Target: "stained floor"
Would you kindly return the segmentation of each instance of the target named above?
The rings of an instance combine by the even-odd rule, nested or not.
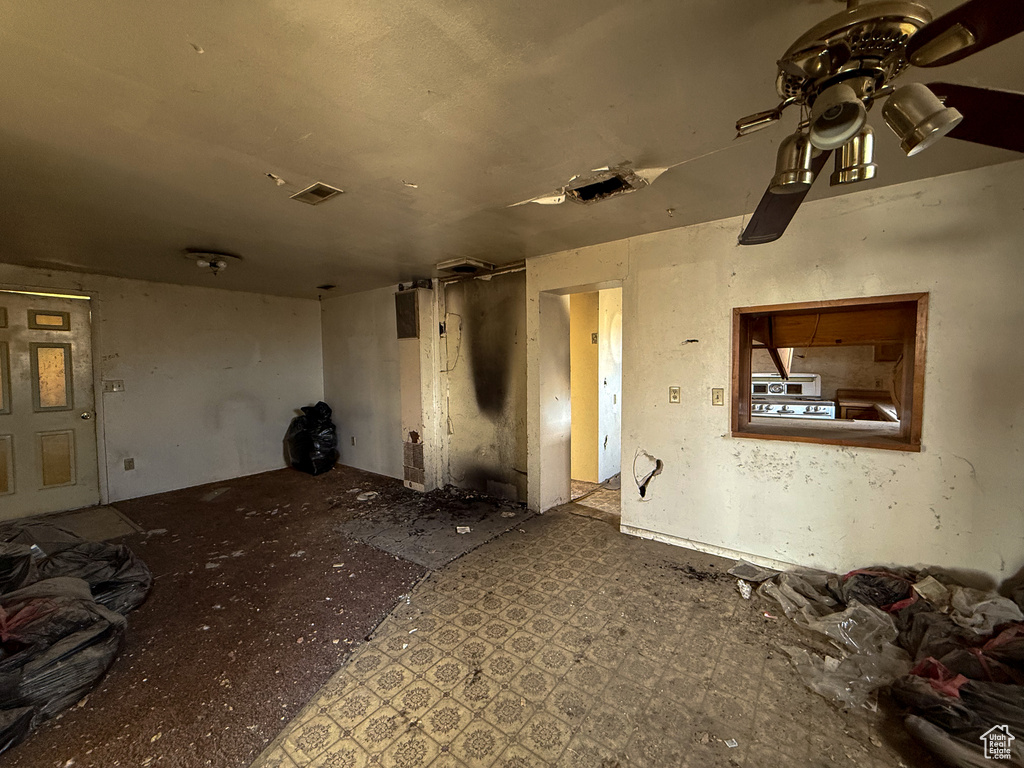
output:
[[[732,562],[622,535],[606,523],[567,513],[565,508],[527,521],[425,579],[261,755],[253,768],[354,768],[371,764],[399,768],[525,768],[544,765],[613,768],[628,766],[857,766],[882,767],[930,765],[897,722],[883,711],[842,713],[803,687],[779,646],[800,640],[795,627],[765,614],[768,605],[739,597],[734,580],[723,573]]]
[[[398,499],[418,497],[395,480],[340,466],[317,478],[288,469],[117,503],[117,509],[144,530],[121,538],[150,566],[156,580],[146,603],[129,615],[125,646],[106,676],[84,701],[38,729],[27,741],[0,756],[4,768],[98,768],[159,766],[163,768],[242,768],[250,763],[346,660],[351,652],[426,572],[425,568],[354,540],[337,530],[342,522],[368,513],[373,501],[358,501],[359,491],[372,490]]]
[[[450,486],[423,494],[412,494],[403,487],[386,489],[367,501],[358,515],[339,523],[337,530],[346,535],[434,571],[474,548],[517,525],[532,516],[523,504],[494,499],[472,491],[464,491]]]

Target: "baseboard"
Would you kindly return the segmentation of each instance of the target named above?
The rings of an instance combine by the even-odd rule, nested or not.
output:
[[[782,571],[789,570],[798,566],[791,563],[784,561],[743,552],[724,547],[717,546],[667,534],[651,531],[641,528],[620,523],[620,532],[640,538],[652,540],[701,552],[735,560],[742,559],[760,566]]]

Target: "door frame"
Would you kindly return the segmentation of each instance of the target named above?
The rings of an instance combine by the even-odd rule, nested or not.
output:
[[[63,288],[57,279],[54,285],[45,286],[15,283],[0,280],[0,291],[16,292],[47,297],[87,297],[90,301],[90,332],[89,336],[91,348],[92,379],[94,391],[94,427],[96,442],[97,475],[99,492],[99,505],[109,504],[108,464],[106,452],[104,403],[101,374],[101,350],[99,329],[101,308],[100,295],[98,291],[79,288]]]
[[[528,379],[528,506],[532,511],[543,512],[571,500],[571,429],[568,318],[568,295],[573,294],[619,288],[623,289],[622,340],[623,351],[627,347],[628,318],[625,308],[625,282],[622,278],[586,283],[579,283],[537,290],[531,284],[528,260],[528,279],[527,288],[528,316],[527,320],[528,344],[533,348],[527,355]],[[624,404],[627,374],[624,355],[622,377],[623,398],[619,402]],[[620,455],[622,434],[626,431],[624,423],[620,430]],[[564,423],[565,412],[570,413],[570,423]],[[537,329],[535,333],[530,332],[531,326]]]

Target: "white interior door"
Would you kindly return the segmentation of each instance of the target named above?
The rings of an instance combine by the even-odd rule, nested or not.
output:
[[[89,300],[65,299],[0,291],[0,520],[95,505],[99,500]]]

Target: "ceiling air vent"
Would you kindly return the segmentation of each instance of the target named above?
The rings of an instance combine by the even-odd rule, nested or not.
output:
[[[458,258],[438,263],[436,266],[437,271],[443,276],[472,276],[490,273],[495,269],[495,265],[493,264],[469,258]]]
[[[620,168],[606,171],[595,177],[590,177],[575,183],[565,188],[565,193],[568,199],[581,204],[591,204],[636,191],[648,186],[649,182],[629,168]]]
[[[342,193],[344,191],[320,182],[316,182],[310,186],[291,196],[291,198],[311,205],[316,205]]]

